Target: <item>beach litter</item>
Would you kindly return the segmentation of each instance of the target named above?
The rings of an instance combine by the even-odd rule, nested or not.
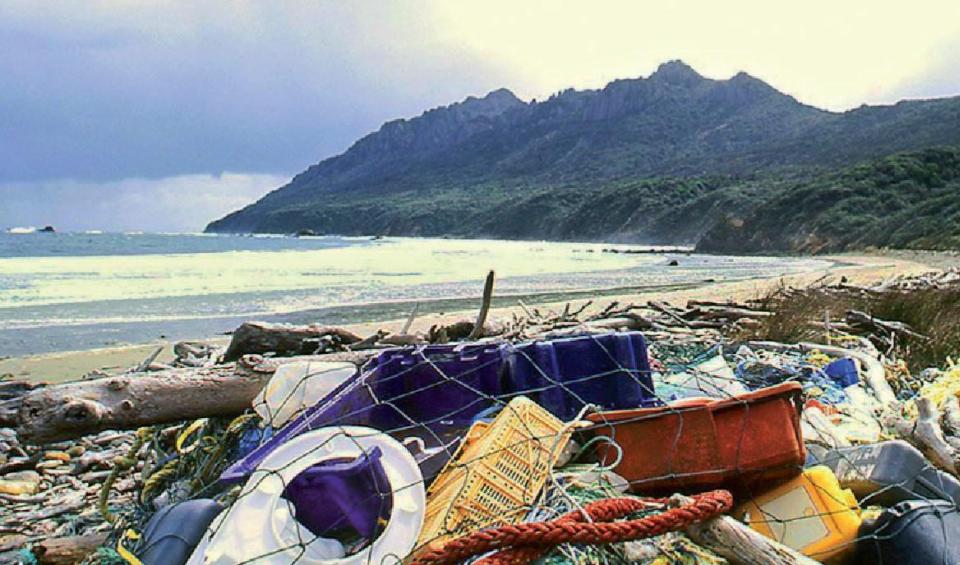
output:
[[[494,277],[488,277],[479,316],[409,334],[415,312],[399,334],[358,335],[331,327],[245,323],[225,350],[191,342],[177,347],[177,361],[161,366],[150,358],[127,373],[60,385],[0,384],[0,562],[192,564],[261,563],[703,563],[956,563],[960,518],[960,370],[951,359],[912,371],[905,359],[933,339],[900,322],[875,319],[855,309],[838,319],[803,320],[803,339],[788,343],[768,339],[783,316],[775,301],[812,295],[864,299],[960,285],[954,272],[890,281],[871,287],[821,283],[806,289],[782,289],[777,299],[742,303],[692,302],[682,309],[663,302],[543,311],[521,303],[510,319],[488,320]]]

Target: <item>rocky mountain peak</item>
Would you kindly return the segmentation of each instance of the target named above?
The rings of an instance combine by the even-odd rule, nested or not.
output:
[[[446,108],[457,107],[471,117],[485,116],[492,117],[501,114],[506,111],[513,108],[525,106],[525,103],[517,97],[509,89],[501,88],[490,92],[481,98],[477,98],[472,96],[467,97],[463,102],[451,106]]]
[[[654,81],[663,82],[680,86],[691,86],[706,79],[687,64],[680,60],[671,60],[660,65],[655,72],[650,75],[649,79]]]

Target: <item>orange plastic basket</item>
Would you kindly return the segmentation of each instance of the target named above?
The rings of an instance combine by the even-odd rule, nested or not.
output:
[[[456,452],[429,488],[426,513],[417,546],[438,547],[450,539],[491,526],[521,522],[536,499],[552,468],[570,437],[570,428],[527,397],[517,397],[512,400],[491,423],[478,422],[473,424]]]

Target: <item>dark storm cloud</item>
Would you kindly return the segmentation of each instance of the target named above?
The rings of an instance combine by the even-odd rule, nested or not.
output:
[[[4,2],[0,8],[0,183],[67,178],[82,181],[107,181],[131,177],[148,178],[227,171],[249,171],[292,174],[317,160],[345,149],[353,140],[389,119],[418,114],[421,110],[502,84],[503,77],[465,53],[430,43],[430,22],[410,9],[401,10],[384,3],[302,2],[298,3],[194,2],[149,4],[116,2],[34,3]]]

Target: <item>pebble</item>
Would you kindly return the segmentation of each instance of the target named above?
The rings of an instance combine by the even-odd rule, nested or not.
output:
[[[101,471],[94,471],[90,472],[80,475],[79,479],[85,483],[96,483],[101,482],[106,479],[106,477],[110,475],[111,471],[107,470]]]
[[[32,483],[24,481],[12,481],[4,479],[0,479],[0,493],[12,495],[35,494],[38,490],[38,483]]]
[[[107,431],[73,441],[52,443],[44,446],[21,445],[13,428],[0,428],[0,462],[7,460],[6,467],[12,471],[0,475],[0,542],[4,532],[13,528],[31,540],[52,537],[87,534],[111,530],[100,514],[97,503],[104,480],[109,476],[115,457],[125,455],[135,438],[135,432]],[[134,479],[134,470],[124,472],[109,493],[110,506],[118,508],[132,507],[141,483]],[[6,563],[4,546],[0,543],[0,563]],[[12,545],[23,545],[18,538]]]
[[[39,470],[55,468],[63,465],[64,461],[53,459],[55,460],[47,460],[36,464],[35,468]]]
[[[12,495],[32,495],[38,492],[40,484],[40,475],[32,471],[22,471],[24,472],[9,473],[0,480],[0,493]]]
[[[93,440],[94,443],[98,445],[104,445],[118,439],[122,439],[127,437],[127,434],[117,432],[108,430],[97,435]]]
[[[22,481],[39,482],[41,479],[40,474],[34,471],[26,470],[28,471],[22,471],[7,473],[1,478],[11,480]]]

